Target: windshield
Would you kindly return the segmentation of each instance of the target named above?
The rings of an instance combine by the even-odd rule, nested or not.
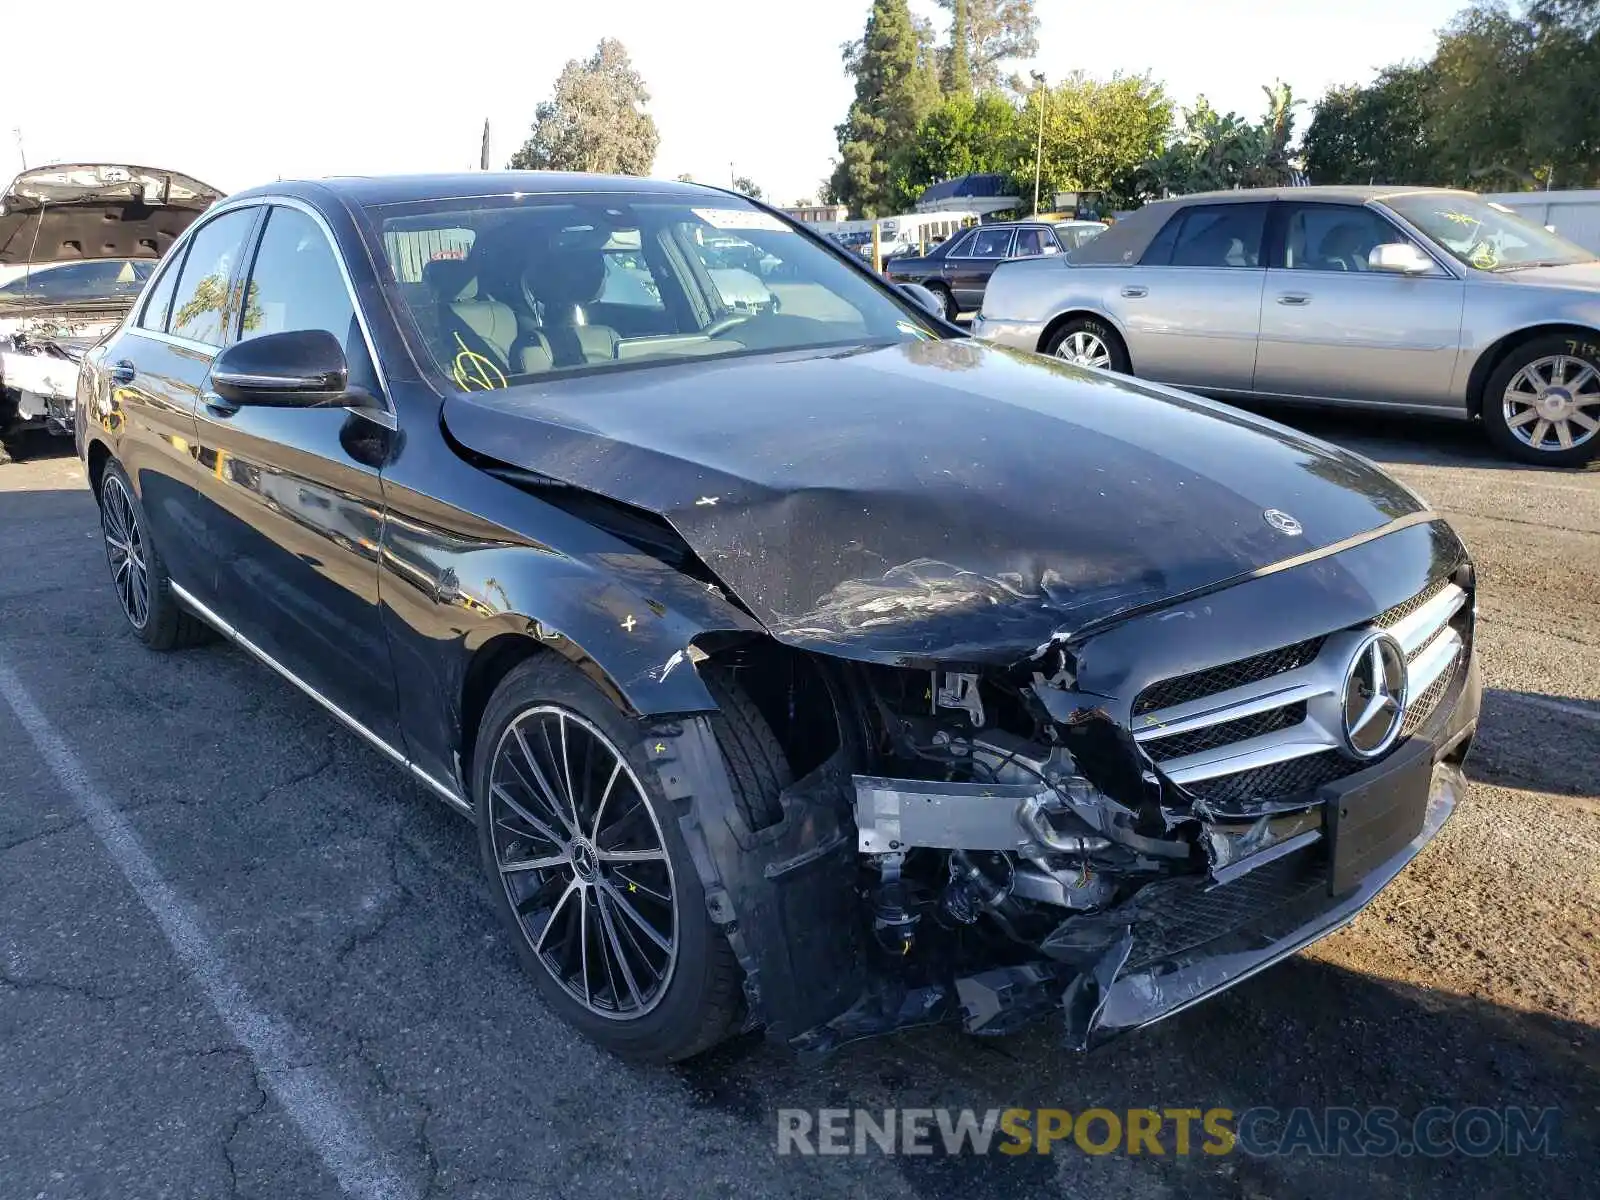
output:
[[[921,340],[937,336],[920,315],[778,218],[730,197],[695,199],[623,194],[561,195],[437,200],[372,209],[384,257],[412,321],[406,336],[462,391],[495,389],[570,370],[591,370],[747,353]]]
[[[1387,199],[1382,202],[1409,221],[1454,258],[1469,266],[1486,271],[1507,271],[1536,266],[1557,265],[1594,261],[1596,256],[1581,247],[1509,211],[1471,195],[1455,193],[1420,193]]]

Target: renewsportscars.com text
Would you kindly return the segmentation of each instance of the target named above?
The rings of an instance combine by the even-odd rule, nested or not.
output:
[[[1391,1107],[1270,1108],[1258,1107],[1237,1111],[1223,1107],[1110,1109],[1018,1108],[983,1110],[941,1108],[777,1110],[777,1152],[784,1155],[859,1155],[871,1153],[919,1155],[1049,1154],[1060,1151],[1100,1155],[1199,1155],[1409,1157],[1555,1154],[1559,1111],[1544,1109],[1437,1106],[1407,1116]]]

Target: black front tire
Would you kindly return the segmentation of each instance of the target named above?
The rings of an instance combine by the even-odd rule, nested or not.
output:
[[[943,284],[937,283],[930,283],[924,286],[938,298],[943,306],[945,319],[954,324],[959,316],[959,309],[949,288]]]
[[[679,826],[679,811],[661,790],[655,769],[642,752],[650,732],[647,722],[623,714],[581,671],[550,653],[527,660],[509,673],[492,695],[475,739],[472,786],[482,860],[497,914],[511,937],[520,962],[551,1009],[586,1036],[621,1057],[650,1064],[680,1061],[706,1050],[734,1034],[744,1014],[742,972],[725,937],[708,916],[704,889]],[[536,932],[525,928],[513,905],[512,886],[505,883],[495,838],[496,806],[490,802],[496,759],[514,724],[530,713],[552,706],[590,723],[621,756],[640,788],[669,862],[676,915],[676,958],[663,990],[650,1009],[628,1019],[597,1014],[567,990],[535,952]],[[729,709],[713,719],[713,728],[724,750],[740,810],[749,817],[770,816],[777,789],[787,778],[787,764],[772,757],[776,744],[758,713],[729,681],[713,691]]]
[[[167,567],[152,539],[148,518],[125,470],[113,459],[102,472],[97,498],[101,512],[103,541],[119,604],[132,631],[151,650],[166,651],[201,644],[213,636],[209,626],[182,608],[172,590]],[[113,546],[114,520],[108,513],[108,503],[125,515],[124,523],[132,522],[129,531],[139,540],[145,601],[142,606],[131,600],[119,571],[119,557]]]
[[[1532,338],[1509,353],[1488,379],[1482,399],[1481,415],[1487,437],[1502,453],[1521,462],[1550,467],[1580,467],[1592,461],[1600,451],[1600,432],[1586,430],[1570,417],[1565,426],[1574,445],[1563,449],[1552,422],[1541,422],[1532,400],[1540,389],[1539,380],[1552,378],[1548,364],[1561,360],[1565,365],[1561,376],[1565,382],[1576,382],[1584,366],[1600,374],[1600,335],[1589,337],[1555,334]],[[1583,381],[1578,397],[1586,402],[1577,415],[1584,420],[1600,419],[1600,381],[1591,376]],[[1509,405],[1516,411],[1508,413],[1508,394],[1517,380],[1516,396],[1526,393],[1530,402]],[[1540,447],[1531,443],[1533,433],[1539,432]],[[1522,374],[1530,368],[1534,376]]]

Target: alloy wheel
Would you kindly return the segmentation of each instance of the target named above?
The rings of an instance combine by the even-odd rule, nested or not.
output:
[[[1079,329],[1062,339],[1055,349],[1056,356],[1078,365],[1107,369],[1111,367],[1111,357],[1109,349],[1102,339],[1087,330]]]
[[[118,597],[127,618],[136,629],[143,630],[149,618],[149,578],[145,546],[132,500],[122,480],[114,474],[108,474],[103,487],[101,509],[103,538]]]
[[[1502,397],[1504,424],[1519,441],[1539,452],[1565,451],[1584,444],[1600,432],[1600,371],[1584,359],[1557,353],[1536,359],[1514,373]]]
[[[667,991],[677,959],[678,923],[672,867],[659,824],[635,773],[605,734],[582,716],[556,705],[541,705],[521,712],[501,736],[490,769],[489,815],[496,868],[519,925],[540,964],[573,1000],[595,1015],[612,1020],[633,1020],[653,1010]]]

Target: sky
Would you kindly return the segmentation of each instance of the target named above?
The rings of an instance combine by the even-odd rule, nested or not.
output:
[[[815,196],[836,152],[834,132],[854,94],[840,63],[839,46],[862,32],[869,0],[748,0],[741,6],[658,0],[481,0],[449,6],[391,4],[376,9],[346,0],[273,0],[271,4],[141,7],[122,0],[75,0],[67,45],[57,36],[61,12],[52,5],[14,4],[6,19],[5,86],[0,94],[0,178],[20,168],[16,128],[29,164],[66,161],[121,162],[180,170],[229,192],[281,178],[476,168],[483,122],[490,119],[493,162],[500,166],[524,140],[536,106],[568,59],[588,56],[603,36],[624,42],[650,90],[661,141],[653,174],[725,184],[734,173],[750,177],[780,204]],[[1123,0],[1107,5],[1038,0],[1041,51],[1031,66],[1053,81],[1077,69],[1096,75],[1151,73],[1181,105],[1204,93],[1216,108],[1258,118],[1265,103],[1260,88],[1280,76],[1310,102],[1332,84],[1366,81],[1385,64],[1431,54],[1436,33],[1465,0]],[[933,0],[912,0],[913,11],[936,16]]]

